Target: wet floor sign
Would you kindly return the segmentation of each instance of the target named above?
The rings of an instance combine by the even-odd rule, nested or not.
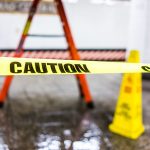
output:
[[[128,73],[124,74],[120,91],[119,99],[118,100],[116,109],[113,121],[111,125],[109,127],[110,131],[132,139],[136,139],[144,132],[144,128],[142,118],[142,84],[141,73],[137,73],[131,74],[132,73]],[[131,51],[130,56],[129,54],[128,62],[133,62],[137,63],[140,61],[139,56],[139,52],[137,51]]]

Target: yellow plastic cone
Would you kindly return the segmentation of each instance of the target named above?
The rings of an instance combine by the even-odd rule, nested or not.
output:
[[[144,131],[144,127],[142,119],[142,80],[141,73],[136,73],[128,74],[128,73],[123,75],[122,85],[121,86],[119,98],[118,100],[116,109],[113,121],[111,125],[109,125],[109,129],[113,132],[132,139],[137,139]],[[128,62],[140,62],[139,52],[135,50],[131,51],[129,56],[128,58]]]

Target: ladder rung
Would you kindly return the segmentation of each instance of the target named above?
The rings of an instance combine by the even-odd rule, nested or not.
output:
[[[52,35],[51,33],[51,35],[37,34],[28,34],[27,36],[31,37],[35,37],[40,38],[40,37],[45,38],[61,38],[65,36],[63,35],[59,35],[55,34],[57,35]]]

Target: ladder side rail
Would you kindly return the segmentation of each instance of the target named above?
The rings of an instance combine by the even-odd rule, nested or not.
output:
[[[28,17],[24,28],[23,31],[21,38],[19,42],[19,44],[16,50],[16,52],[14,56],[15,57],[21,57],[21,56],[23,53],[23,47],[27,36],[30,28],[31,26],[32,21],[37,9],[38,5],[41,0],[34,0],[32,3],[30,8]],[[0,92],[0,105],[3,105],[4,101],[5,102],[8,92],[9,89],[11,85],[13,78],[13,76],[6,76],[6,79],[5,77],[4,82],[2,88]]]
[[[55,0],[57,8],[58,13],[60,17],[61,21],[63,25],[63,29],[65,34],[66,40],[68,44],[69,47],[68,48],[70,52],[70,54],[72,58],[72,59],[76,60],[80,60],[80,55],[79,57],[78,51],[75,45],[69,24],[67,18],[64,8],[63,4],[61,0]],[[94,105],[92,101],[92,97],[89,89],[88,86],[86,79],[86,77],[83,73],[82,75],[76,75],[79,87],[80,92],[82,97],[84,97],[84,99],[88,107],[93,108]]]
[[[19,44],[16,50],[17,53],[19,53],[23,52],[23,47],[26,39],[28,35],[29,29],[30,31],[31,24],[33,20],[33,19],[38,7],[38,5],[41,0],[34,0],[30,8],[28,17],[26,23],[24,27],[23,32],[21,36],[21,38],[19,42]]]

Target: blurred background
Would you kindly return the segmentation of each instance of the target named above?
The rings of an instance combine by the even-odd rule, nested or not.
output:
[[[100,74],[98,75],[87,75],[87,81],[95,108],[92,110],[87,109],[83,100],[80,96],[80,88],[78,88],[78,83],[74,75],[28,76],[15,76],[11,84],[4,107],[0,111],[0,150],[150,150],[150,143],[149,139],[150,133],[150,111],[149,107],[150,103],[150,80],[143,80],[143,120],[145,127],[145,133],[135,141],[112,133],[108,129],[108,125],[112,122],[119,93],[122,82],[122,74]],[[130,50],[140,50],[141,62],[150,64],[150,0],[63,0],[65,10],[76,46],[79,51],[80,56],[82,60],[113,61],[125,61]],[[40,3],[36,14],[30,28],[29,33],[33,35],[61,35],[57,37],[46,38],[41,36],[37,37],[28,37],[25,43],[23,56],[28,57],[38,57],[64,59],[69,59],[66,56],[66,51],[68,47],[64,34],[61,22],[59,17],[53,0],[43,0]],[[27,19],[32,0],[0,0],[0,56],[14,56],[14,52],[17,48]],[[2,90],[5,77],[0,77],[0,86]],[[2,92],[0,90],[0,101]],[[146,78],[150,78],[149,73]]]
[[[150,38],[149,19],[150,21],[149,12],[150,2],[147,0],[63,0],[64,3],[68,19],[70,23],[75,42],[79,50],[80,49],[126,49],[128,50],[133,49],[137,49],[141,51],[142,59],[143,62],[148,62],[150,59],[150,54],[149,50],[150,46],[149,42]],[[24,26],[31,1],[29,0],[0,0],[0,21],[1,19],[0,28],[0,49],[14,49],[16,48]],[[52,0],[47,0],[40,3],[36,17],[35,17],[31,28],[29,33],[46,34],[63,34],[59,18],[56,14],[57,12],[55,8],[54,4]],[[45,39],[41,38],[31,38],[29,37],[25,44],[25,48],[40,49],[58,49],[58,48],[62,49],[67,47],[66,43],[64,38],[49,38]]]

